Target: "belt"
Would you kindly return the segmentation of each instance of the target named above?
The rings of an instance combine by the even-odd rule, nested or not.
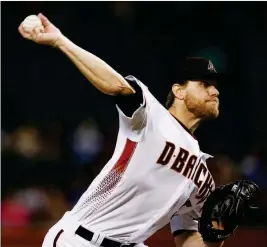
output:
[[[102,247],[124,247],[122,246],[132,247],[136,245],[135,243],[127,244],[123,244],[119,242],[105,238],[104,238],[101,244]],[[79,226],[75,233],[81,237],[89,241],[91,241],[93,237],[94,233],[85,228],[81,226]]]

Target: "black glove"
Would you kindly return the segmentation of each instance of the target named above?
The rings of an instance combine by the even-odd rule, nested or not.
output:
[[[207,199],[202,209],[202,214],[199,220],[199,231],[202,236],[204,242],[218,242],[222,241],[232,234],[239,225],[242,217],[244,217],[249,211],[254,210],[259,208],[257,202],[260,196],[260,191],[258,186],[254,183],[250,181],[243,180],[241,181],[236,181],[232,183],[216,188],[210,195]],[[216,229],[212,227],[212,221],[222,224],[224,230]]]

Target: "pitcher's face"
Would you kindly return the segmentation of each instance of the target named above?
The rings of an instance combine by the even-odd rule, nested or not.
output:
[[[211,81],[210,82],[206,81],[189,81],[185,88],[186,92],[184,100],[184,103],[188,110],[192,113],[198,118],[200,118],[204,120],[217,118],[219,114],[219,102],[218,95],[219,97],[219,92],[215,86],[215,83]]]

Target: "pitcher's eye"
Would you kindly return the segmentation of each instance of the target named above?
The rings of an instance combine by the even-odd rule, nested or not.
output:
[[[203,87],[207,88],[209,85],[207,82],[201,81],[200,84],[201,87]]]

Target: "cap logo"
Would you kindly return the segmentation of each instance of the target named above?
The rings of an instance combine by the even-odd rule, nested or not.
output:
[[[209,72],[210,71],[216,72],[216,71],[211,61],[209,61],[208,68]]]

